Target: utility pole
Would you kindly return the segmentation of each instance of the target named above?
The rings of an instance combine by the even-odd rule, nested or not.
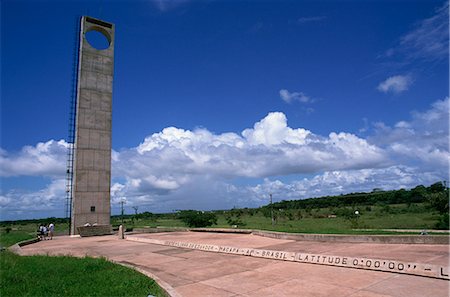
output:
[[[272,193],[269,194],[270,198],[270,202],[271,216],[271,221],[273,227],[274,225],[274,215],[273,211],[272,198]]]
[[[121,216],[122,226],[124,223],[124,218],[123,220],[124,210],[124,205],[125,201],[123,198],[120,203],[121,205]]]

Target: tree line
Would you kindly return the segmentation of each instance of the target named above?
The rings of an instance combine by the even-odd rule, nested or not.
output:
[[[316,198],[311,198],[299,200],[285,200],[264,206],[263,208],[286,209],[305,209],[348,206],[361,205],[392,204],[407,204],[429,202],[437,210],[442,213],[448,212],[448,194],[449,189],[444,182],[438,182],[427,187],[420,185],[410,190],[401,189],[397,190],[384,191],[380,189],[375,189],[369,193],[363,192],[344,194],[337,196],[328,196]]]

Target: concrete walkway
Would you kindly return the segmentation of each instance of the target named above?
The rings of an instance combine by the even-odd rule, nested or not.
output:
[[[153,277],[162,284],[165,289],[174,296],[353,296],[383,297],[394,296],[421,297],[428,296],[432,297],[449,296],[449,281],[438,279],[384,272],[283,261],[209,252],[123,240],[119,240],[116,236],[103,236],[84,238],[56,237],[51,241],[45,241],[22,247],[21,253],[25,255],[39,254],[85,256],[104,256],[113,261],[133,266]],[[232,234],[181,232],[142,234],[137,236],[154,239],[275,250],[384,259],[449,266],[449,245],[424,245],[349,243],[315,242],[304,242],[275,239],[244,234]]]

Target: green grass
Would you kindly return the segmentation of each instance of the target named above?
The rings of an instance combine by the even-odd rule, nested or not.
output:
[[[0,231],[0,245],[5,248],[10,246],[18,242],[34,238],[36,237],[35,234],[31,234],[27,232],[15,231],[10,231],[9,233],[3,232],[5,231]]]
[[[336,234],[409,234],[406,232],[394,232],[379,230],[380,229],[433,229],[439,218],[439,214],[430,209],[422,203],[408,205],[406,204],[361,206],[357,208],[361,214],[357,220],[352,221],[338,215],[336,218],[328,218],[329,215],[338,213],[344,209],[352,209],[349,207],[331,208],[327,208],[303,210],[286,210],[282,212],[275,210],[278,217],[276,224],[272,227],[271,218],[263,216],[261,212],[256,212],[252,215],[248,212],[243,212],[238,218],[245,224],[237,226],[240,228],[278,231],[282,232],[305,233]],[[154,227],[158,226],[171,227],[187,227],[182,221],[171,218],[159,218],[156,220],[150,220],[142,219],[137,221],[129,219],[124,220],[127,227]],[[216,212],[218,220],[217,225],[211,226],[214,228],[230,228],[225,216],[234,210],[222,212]],[[355,229],[372,229],[370,230],[353,230]],[[417,235],[417,230],[412,233]],[[292,214],[290,219],[288,213]],[[438,233],[442,235],[446,234]]]
[[[238,219],[245,224],[237,226],[241,228],[267,230],[284,232],[303,233],[336,234],[402,234],[397,232],[383,231],[379,229],[434,229],[439,219],[439,214],[428,207],[426,203],[415,203],[410,205],[404,204],[380,205],[345,207],[322,208],[316,209],[295,209],[282,211],[274,210],[278,218],[276,225],[272,226],[270,217],[264,217],[261,211],[253,210],[232,210],[216,212],[218,220],[217,225],[211,226],[218,228],[231,228],[230,224],[226,221],[226,216],[233,213],[235,218],[237,213],[242,212]],[[157,219],[145,219],[133,220],[131,214],[124,218],[124,224],[127,228],[148,227],[188,227],[180,220],[176,219],[174,214],[159,215]],[[0,229],[0,243],[4,246],[8,246],[16,241],[34,237],[37,227],[32,224],[20,225],[10,225],[13,229],[9,234],[5,234],[5,228]],[[349,220],[338,214],[346,210],[355,210],[356,208],[361,214],[356,222]],[[56,224],[56,234],[67,234],[68,230],[67,224]],[[120,217],[116,216],[111,219],[112,226],[119,226],[122,222]],[[332,214],[337,214],[337,218],[327,218]],[[372,229],[366,231],[353,229]],[[412,233],[417,235],[417,230]]]
[[[166,296],[162,289],[152,280],[140,273],[129,268],[109,262],[102,258],[85,258],[38,256],[19,256],[8,251],[2,251],[0,258],[1,273],[0,296],[5,297],[10,296],[14,297],[19,296],[144,296],[151,294],[155,296]]]
[[[390,232],[378,231],[376,229],[432,229],[438,220],[438,216],[430,212],[410,213],[412,212],[401,212],[405,209],[400,205],[397,210],[393,208],[390,213],[381,213],[377,207],[372,207],[372,211],[366,211],[360,210],[361,214],[357,220],[352,221],[339,216],[335,218],[328,218],[327,216],[334,213],[328,209],[313,210],[310,214],[304,213],[302,218],[298,219],[289,219],[288,217],[282,216],[278,219],[276,225],[272,226],[270,218],[267,218],[258,213],[252,216],[248,215],[241,216],[241,220],[245,223],[245,228],[302,233],[341,234],[386,234]],[[227,223],[224,216],[221,216],[218,221],[218,225],[226,227]],[[374,229],[371,231],[362,231],[353,229]]]
[[[3,247],[8,247],[18,242],[23,241],[29,239],[36,238],[38,226],[38,224],[33,224],[29,223],[27,224],[16,224],[8,226],[10,229],[8,233],[7,227],[0,228],[0,245]],[[68,234],[68,224],[57,224],[55,227],[55,235],[59,235]]]

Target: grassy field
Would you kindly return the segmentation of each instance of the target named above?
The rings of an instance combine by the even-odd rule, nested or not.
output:
[[[253,215],[241,215],[240,219],[246,227],[268,230],[292,232],[311,233],[335,233],[339,234],[344,233],[367,233],[367,231],[357,231],[353,229],[372,229],[372,233],[377,233],[377,229],[433,229],[440,215],[426,209],[423,205],[409,206],[402,204],[401,205],[381,206],[375,206],[356,208],[353,209],[349,207],[340,209],[332,208],[315,209],[311,210],[296,212],[280,212],[275,210],[276,224],[272,226],[270,218],[266,217],[259,213]],[[349,218],[339,215],[333,215],[341,212],[345,209],[352,212],[358,209],[359,213],[358,217]],[[218,223],[224,225],[228,224],[225,218],[220,217]]]
[[[18,242],[34,238],[35,236],[32,235],[26,232],[16,231],[12,231],[8,233],[7,233],[3,231],[1,232],[0,233],[0,243],[1,247],[8,247]]]
[[[36,231],[33,224],[28,224],[26,225],[13,225],[8,228],[12,229],[8,231],[7,228],[1,228],[0,231],[0,245],[3,247],[8,247],[18,242],[37,237],[36,236]]]
[[[35,238],[37,233],[36,232],[38,228],[38,224],[34,224],[30,223],[25,224],[13,224],[6,227],[0,228],[0,245],[3,247],[8,247],[18,242],[29,239]],[[55,235],[59,235],[68,234],[68,224],[66,223],[64,224],[56,224],[55,229]]]
[[[43,256],[19,256],[8,251],[3,251],[0,258],[1,274],[0,296],[4,297],[9,296],[13,297],[22,296],[140,296],[144,297],[150,294],[157,296],[166,296],[162,290],[154,281],[139,273],[129,268],[114,264],[104,259],[96,258],[55,257]]]
[[[222,211],[216,211],[217,223],[211,227],[228,228],[235,224],[239,228],[256,229],[298,233],[349,234],[397,234],[393,232],[380,231],[380,229],[425,229],[429,230],[434,228],[439,219],[439,214],[431,209],[424,203],[411,204],[378,205],[355,207],[325,208],[298,210],[274,210],[277,223],[273,226],[269,215],[264,216],[262,211],[255,209],[251,210],[247,209]],[[188,227],[172,213],[167,215],[157,215],[150,219],[134,219],[133,215],[129,215],[124,218],[124,223],[127,228],[148,227]],[[11,230],[7,234],[5,227],[0,228],[0,245],[8,246],[18,241],[35,237],[37,225],[33,224],[26,224],[20,225],[16,224],[8,226]],[[56,234],[68,234],[68,224],[56,224]],[[356,218],[349,218],[340,214],[347,212],[353,213],[356,209],[361,214]],[[111,219],[112,226],[119,226],[122,222],[120,217],[116,216]],[[368,231],[354,230],[356,229],[372,229]],[[231,220],[239,223],[230,224]]]
[[[224,228],[228,228],[232,225],[227,218],[231,218],[238,223],[238,228],[256,229],[299,233],[346,234],[399,234],[394,232],[379,231],[382,229],[433,229],[439,218],[439,214],[434,211],[429,209],[423,202],[416,204],[405,204],[374,206],[365,206],[358,208],[343,207],[341,208],[321,208],[317,209],[285,211],[275,210],[276,223],[272,225],[271,218],[258,211],[233,210],[220,212],[216,212],[217,218],[217,224],[211,227]],[[160,217],[156,219],[141,219],[137,220],[129,218],[125,219],[124,223],[128,228],[137,227],[187,227],[182,221],[175,218],[170,218]],[[338,215],[334,218],[333,214],[340,213],[347,211],[353,212],[357,209],[360,214],[358,217],[349,219]],[[122,222],[119,218],[114,218],[111,223],[118,225]],[[372,229],[368,231],[354,230],[356,229]]]

